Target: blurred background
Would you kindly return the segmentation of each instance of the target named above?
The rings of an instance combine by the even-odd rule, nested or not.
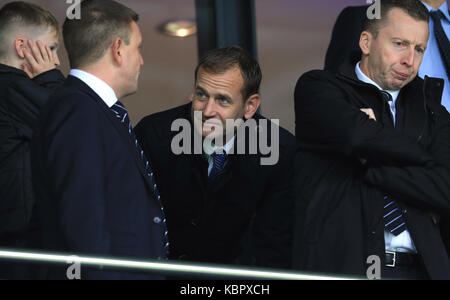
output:
[[[293,95],[296,82],[300,75],[309,70],[322,68],[332,29],[338,15],[344,7],[352,5],[365,5],[367,0],[347,0],[343,1],[331,0],[254,0],[254,12],[257,55],[264,75],[261,88],[262,102],[262,114],[268,118],[281,120],[279,125],[294,133],[294,112]],[[186,103],[191,92],[194,82],[194,69],[198,61],[198,50],[197,35],[183,38],[164,35],[157,29],[161,24],[169,20],[178,19],[196,19],[196,4],[194,0],[117,0],[136,11],[140,16],[139,24],[143,35],[143,57],[145,62],[141,75],[138,93],[123,100],[134,124],[147,115]],[[62,24],[66,16],[66,11],[72,5],[63,0],[27,0],[31,2],[43,6],[52,12]],[[59,53],[63,73],[68,75],[69,67],[62,41]],[[0,0],[1,7],[10,1]]]

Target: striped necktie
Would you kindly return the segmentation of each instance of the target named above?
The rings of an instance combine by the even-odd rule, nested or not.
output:
[[[441,23],[441,20],[446,18],[442,11],[438,10],[430,12],[430,15],[433,20],[434,24],[434,32],[437,42],[440,53],[443,61],[448,78],[450,78],[450,43]]]
[[[388,196],[384,196],[384,209],[383,218],[385,226],[385,230],[390,232],[396,236],[397,236],[406,230],[406,222],[404,217],[400,209],[395,202]],[[381,91],[384,99],[388,102],[393,101],[391,94],[385,91]],[[396,120],[396,124],[400,124],[401,120]],[[397,116],[399,115],[399,111],[397,109]]]
[[[212,183],[217,177],[223,169],[227,158],[227,154],[222,154],[214,153],[211,155],[213,159],[213,166],[210,172],[209,177],[209,182]]]
[[[126,128],[129,134],[132,138],[137,149],[144,164],[147,175],[152,187],[153,192],[159,203],[161,208],[161,213],[163,217],[162,221],[164,228],[164,234],[163,238],[164,242],[164,247],[167,257],[169,253],[169,244],[168,233],[163,205],[162,205],[159,193],[154,178],[154,174],[151,167],[149,162],[140,146],[136,137],[132,129],[131,122],[129,118],[128,113],[123,104],[118,100],[111,108],[115,115]]]

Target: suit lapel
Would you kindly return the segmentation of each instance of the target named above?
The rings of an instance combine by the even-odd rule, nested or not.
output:
[[[112,111],[100,97],[87,85],[82,81],[75,77],[69,76],[67,79],[68,84],[77,86],[77,87],[95,101],[99,106],[120,136],[126,147],[129,151],[130,155],[132,155],[136,165],[148,186],[150,191],[154,191],[148,178],[148,175],[145,169],[144,164],[136,148],[135,143],[123,124],[119,122],[117,118]]]
[[[425,124],[425,109],[424,102],[422,94],[412,93],[413,88],[418,82],[415,80],[404,88],[400,92],[398,101],[401,101],[397,104],[402,106],[404,110],[403,131],[405,135],[415,138],[418,138],[421,134]],[[421,88],[413,89],[416,90],[422,90]],[[402,120],[396,120],[399,122]]]
[[[201,201],[204,208],[207,203],[208,176],[207,175],[208,165],[203,156],[204,155],[193,155],[187,155],[186,159],[192,162],[191,169],[191,175],[194,182],[194,186],[199,187],[201,196]]]

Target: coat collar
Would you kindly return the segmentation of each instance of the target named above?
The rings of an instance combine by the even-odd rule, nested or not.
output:
[[[3,64],[0,63],[0,73],[10,73],[15,74],[26,78],[30,78],[29,77],[23,70]]]

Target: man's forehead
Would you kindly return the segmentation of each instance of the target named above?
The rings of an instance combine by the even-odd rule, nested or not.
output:
[[[380,27],[380,32],[388,35],[392,38],[396,38],[420,45],[425,46],[427,45],[429,28],[427,22],[415,19],[400,9],[395,8],[389,12],[387,21],[381,29]]]
[[[212,86],[220,88],[224,88],[229,89],[227,88],[241,87],[243,83],[243,79],[239,69],[231,69],[224,72],[216,74],[216,73],[209,72],[201,68],[200,68],[197,75],[197,79],[196,86]]]

